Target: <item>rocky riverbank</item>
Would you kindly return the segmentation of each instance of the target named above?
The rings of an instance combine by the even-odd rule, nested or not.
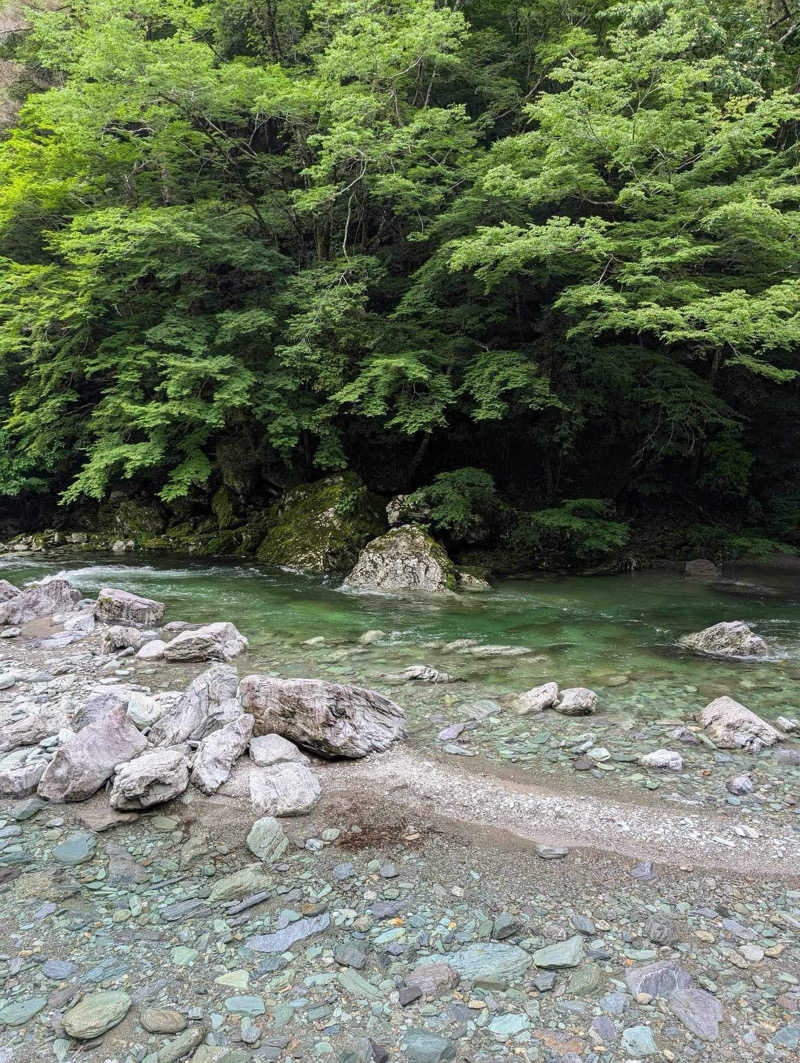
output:
[[[276,739],[231,761],[218,787],[179,783],[175,797],[110,781],[121,801],[102,791],[82,803],[46,803],[37,796],[4,801],[0,825],[0,930],[6,943],[0,1015],[0,1057],[15,1063],[38,1055],[124,1063],[243,1063],[247,1060],[426,1061],[673,1059],[794,1059],[800,1039],[800,860],[797,842],[797,750],[790,734],[773,746],[718,748],[698,720],[651,722],[633,736],[602,716],[569,716],[548,708],[532,715],[533,692],[487,705],[443,699],[451,684],[403,678],[400,670],[385,680],[395,705],[420,689],[441,703],[434,733],[416,723],[408,741],[355,761],[325,760],[284,747],[276,754],[316,777],[320,790],[304,815],[274,819],[253,803],[252,778],[269,769]],[[242,645],[232,663],[140,654],[152,642],[167,647],[183,633],[174,618],[140,616],[161,626],[134,645],[119,646],[119,617],[61,595],[74,608],[19,624],[19,635],[0,641],[0,727],[33,715],[49,721],[38,748],[44,760],[69,743],[77,719],[102,707],[97,697],[128,691],[125,714],[164,752],[181,751],[192,771],[203,742],[243,717],[223,696],[215,699],[227,721],[204,737],[174,731],[187,720],[187,694],[209,689],[209,673],[236,689],[236,665],[252,663]],[[248,694],[255,714],[286,686],[278,674]],[[682,769],[637,764],[661,745],[680,752]],[[231,641],[196,638],[191,652],[204,656]],[[540,766],[535,783],[514,764],[528,755]]]

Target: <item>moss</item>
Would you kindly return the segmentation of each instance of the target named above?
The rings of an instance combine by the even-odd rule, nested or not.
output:
[[[222,530],[228,529],[234,527],[236,523],[236,516],[233,501],[233,497],[229,489],[224,484],[216,491],[211,500],[211,509],[216,519],[218,528]]]
[[[379,498],[370,494],[354,474],[346,473],[311,484],[304,484],[289,490],[269,512],[269,527],[257,553],[259,559],[268,563],[317,572],[344,572],[354,564],[360,549],[370,540],[385,531],[385,516]]]

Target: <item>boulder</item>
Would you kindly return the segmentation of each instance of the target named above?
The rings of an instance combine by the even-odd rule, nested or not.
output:
[[[164,658],[164,651],[166,644],[162,639],[154,639],[143,644],[136,654],[137,660],[158,660]]]
[[[651,769],[679,772],[683,770],[683,761],[681,756],[678,752],[666,749],[659,749],[650,753],[640,756],[638,763],[643,767]]]
[[[252,716],[243,714],[238,719],[215,731],[202,740],[196,754],[191,776],[192,783],[205,794],[213,794],[226,781],[235,762],[246,750],[252,734],[254,721]]]
[[[557,683],[549,682],[516,696],[513,701],[513,707],[519,715],[535,714],[554,706],[559,696],[559,688]]]
[[[125,707],[118,706],[96,722],[88,725],[61,745],[43,775],[38,787],[40,797],[59,802],[85,800],[98,790],[111,776],[117,766],[132,759],[144,751],[149,743],[127,717]]]
[[[99,620],[113,624],[120,623],[124,626],[133,626],[143,628],[148,628],[158,624],[164,616],[165,608],[164,603],[130,593],[120,589],[107,587],[100,590],[97,602],[96,615]]]
[[[320,573],[348,571],[354,564],[361,548],[372,538],[384,531],[385,523],[379,502],[351,472],[332,476],[312,484],[304,484],[290,489],[269,511],[269,526],[257,552],[258,559],[267,563],[299,570]]]
[[[179,750],[157,749],[145,753],[119,766],[116,771],[109,799],[112,808],[123,811],[135,811],[168,801],[184,792],[189,783],[189,766],[186,758]]]
[[[369,753],[384,750],[404,733],[404,711],[395,703],[374,691],[317,680],[305,679],[282,680],[260,675],[244,677],[239,686],[239,697],[242,707],[254,715],[256,735],[275,733],[327,757],[362,757]]]
[[[145,632],[138,628],[121,625],[111,625],[105,631],[101,640],[101,652],[109,653],[130,648],[136,651],[143,645]]]
[[[9,752],[20,747],[36,746],[42,739],[54,733],[58,729],[47,723],[46,719],[39,714],[29,714],[0,728],[0,754]]]
[[[309,759],[296,745],[279,735],[275,734],[268,734],[251,738],[249,752],[251,760],[258,766],[265,767],[280,763],[293,762],[309,765]]]
[[[151,697],[139,691],[131,691],[127,705],[127,715],[137,728],[145,731],[152,727],[167,710],[167,706],[157,697]]]
[[[716,564],[712,560],[701,558],[688,560],[684,567],[684,574],[688,577],[701,580],[711,580],[716,579],[720,571]]]
[[[417,664],[409,667],[398,673],[385,673],[382,678],[394,681],[413,682],[423,682],[435,684],[449,683],[454,681],[454,677],[450,674],[427,665]]]
[[[698,719],[704,729],[715,744],[721,748],[739,748],[755,752],[759,751],[766,746],[771,746],[785,738],[783,734],[773,726],[730,697],[723,696],[709,703],[701,712]]]
[[[695,633],[684,636],[678,641],[680,645],[695,652],[706,655],[726,657],[765,657],[768,653],[767,643],[752,631],[744,621],[732,621],[719,623]]]
[[[208,734],[241,715],[242,711],[236,699],[238,675],[234,667],[223,664],[215,664],[194,679],[175,706],[164,714],[154,725],[149,736],[152,743],[160,745],[176,745],[190,740],[199,741]]]
[[[165,645],[163,651],[164,658],[169,661],[230,661],[247,647],[248,641],[231,622],[216,622],[194,630],[183,631]]]
[[[367,544],[361,552],[355,565],[345,580],[345,586],[355,589],[389,592],[449,593],[457,590],[456,568],[444,549],[421,526],[410,524],[395,528]]]
[[[305,814],[313,808],[320,799],[321,789],[317,776],[304,765],[292,762],[279,764],[252,772],[250,778],[250,794],[253,807],[259,813],[279,817]]]
[[[0,579],[0,603],[5,602],[22,593],[20,589],[5,579]]]
[[[58,577],[53,577],[27,586],[19,593],[0,603],[0,624],[19,625],[27,623],[32,620],[56,614],[75,611],[82,594],[65,579]]]
[[[568,716],[578,716],[591,715],[596,711],[597,703],[597,693],[587,688],[578,687],[563,689],[553,707],[557,713]]]
[[[76,1005],[64,1013],[62,1020],[63,1030],[71,1037],[81,1040],[93,1040],[120,1023],[125,1017],[131,1006],[131,997],[123,991],[90,992]]]

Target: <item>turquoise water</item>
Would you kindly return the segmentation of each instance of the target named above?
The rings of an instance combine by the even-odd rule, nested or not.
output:
[[[442,687],[404,686],[406,699],[426,710],[457,699],[501,696],[553,678],[562,685],[589,685],[601,693],[601,710],[653,717],[689,714],[710,698],[724,692],[769,715],[798,711],[800,696],[800,585],[784,574],[771,578],[771,597],[734,597],[704,584],[659,571],[595,577],[541,577],[503,582],[487,594],[442,601],[422,601],[342,592],[334,583],[247,563],[210,563],[161,558],[150,560],[61,555],[57,558],[0,556],[0,576],[17,583],[62,571],[89,596],[105,585],[114,585],[166,601],[168,619],[232,621],[251,640],[248,658],[239,662],[240,670],[262,668],[285,675],[316,675],[386,687],[382,673],[398,671],[412,663],[425,663],[449,672],[462,682]],[[757,662],[718,661],[686,655],[675,646],[679,636],[722,620],[744,619],[769,642],[771,658]],[[439,644],[464,638],[531,649],[526,656],[480,658],[443,650]],[[368,628],[387,633],[375,644],[365,648],[356,641]],[[303,641],[324,635],[325,644],[308,648]]]

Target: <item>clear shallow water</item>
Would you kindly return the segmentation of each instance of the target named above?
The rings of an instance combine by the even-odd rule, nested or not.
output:
[[[421,601],[346,593],[325,581],[247,563],[212,563],[159,558],[146,560],[61,555],[57,558],[0,556],[0,576],[17,583],[61,571],[90,596],[104,585],[114,585],[166,601],[168,619],[231,620],[251,641],[246,668],[262,667],[286,675],[314,675],[386,686],[380,675],[421,661],[454,674],[462,683],[438,687],[404,686],[403,702],[426,712],[470,698],[501,696],[553,678],[562,685],[590,685],[601,693],[601,710],[651,718],[693,715],[709,698],[725,692],[767,715],[798,711],[800,699],[800,583],[783,573],[772,580],[774,597],[736,597],[669,573],[647,572],[605,577],[542,577],[500,583],[492,592],[452,601]],[[761,662],[728,662],[687,656],[674,646],[679,636],[722,620],[744,619],[769,642],[772,656]],[[465,638],[478,639],[481,643],[530,647],[532,654],[516,658],[476,658],[430,645]],[[388,636],[369,648],[357,644],[358,635],[378,627]],[[327,640],[324,646],[305,647],[304,640],[321,635]],[[754,578],[765,583],[763,571]]]

